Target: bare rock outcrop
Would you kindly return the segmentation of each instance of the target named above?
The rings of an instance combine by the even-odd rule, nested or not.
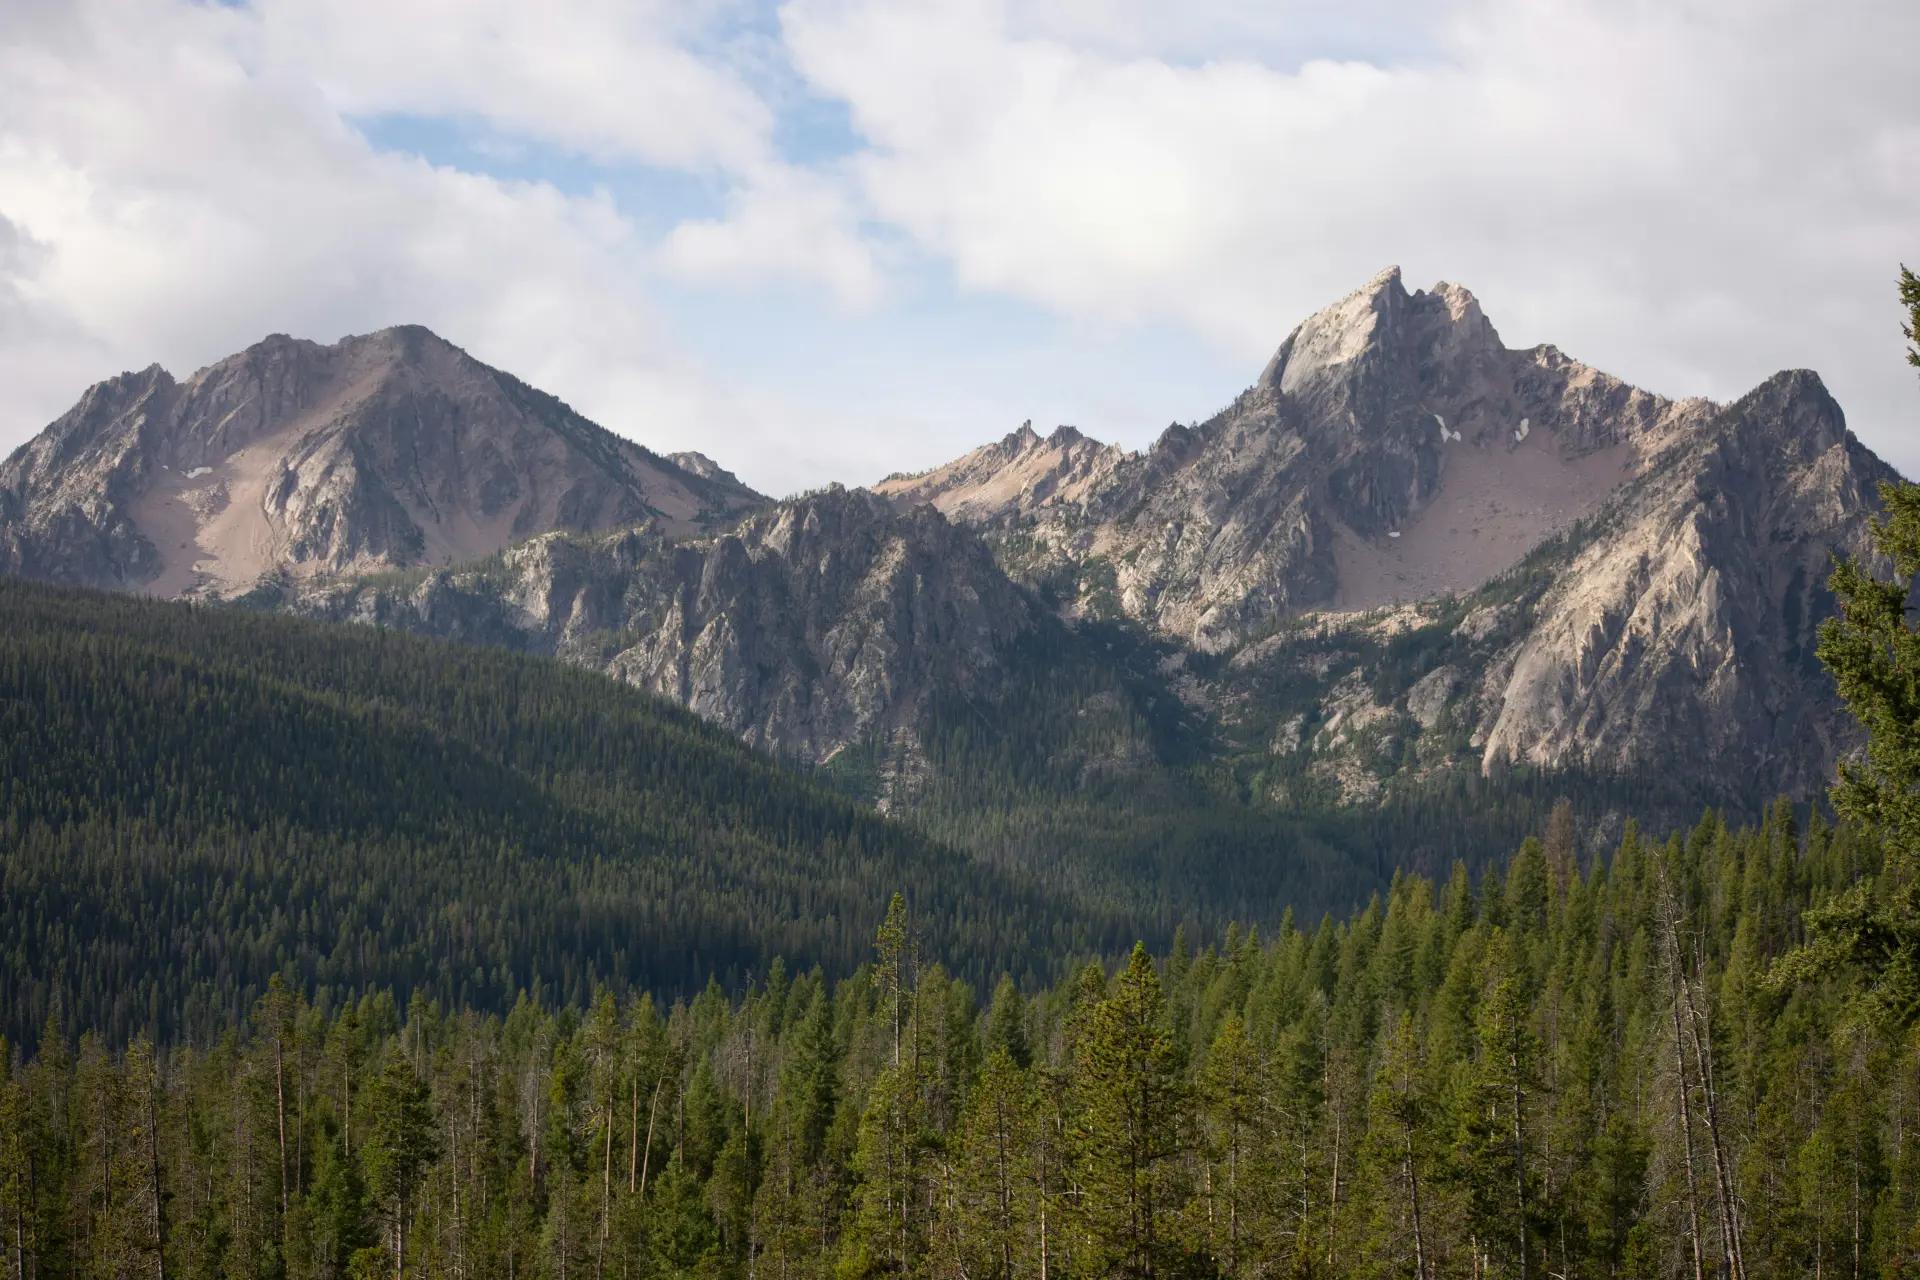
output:
[[[277,335],[179,382],[157,366],[89,388],[75,407],[0,465],[0,571],[93,586],[139,589],[156,595],[238,594],[266,575],[312,576],[382,567],[466,561],[551,529],[599,530],[653,518],[678,533],[700,533],[723,527],[766,501],[718,467],[679,464],[594,425],[561,402],[479,362],[421,327],[399,327],[325,346]]]
[[[1204,424],[1171,427],[1143,454],[1101,453],[1101,466],[1055,492],[995,474],[1020,472],[1033,450],[1011,438],[921,477],[889,479],[886,490],[989,528],[1012,572],[1057,587],[1075,612],[1121,614],[1200,649],[1225,650],[1304,610],[1364,608],[1474,588],[1586,514],[1636,474],[1665,443],[1711,413],[1705,401],[1675,402],[1638,390],[1548,348],[1508,350],[1467,290],[1451,283],[1410,294],[1394,267],[1300,325],[1282,344],[1257,381],[1226,410]]]
[[[1122,455],[1104,448],[1071,490],[1027,483],[1046,442],[1025,431],[931,472],[884,483],[896,500],[928,503],[980,528],[1012,575],[1045,590],[1070,615],[1131,620],[1169,642],[1232,659],[1185,688],[1250,744],[1289,743],[1319,760],[1301,776],[1337,777],[1342,796],[1373,794],[1358,778],[1420,777],[1440,768],[1527,766],[1628,775],[1661,769],[1683,742],[1707,771],[1803,792],[1819,783],[1850,737],[1813,650],[1831,555],[1863,553],[1878,484],[1895,474],[1848,433],[1840,409],[1810,372],[1781,373],[1732,406],[1659,397],[1546,347],[1507,349],[1469,291],[1451,283],[1409,293],[1392,268],[1300,325],[1230,408],[1203,424],[1170,427],[1148,451]],[[1360,726],[1349,705],[1355,676],[1364,677],[1381,714]]]
[[[1029,595],[1006,579],[979,538],[926,507],[903,512],[869,492],[835,488],[772,505],[718,537],[675,541],[657,524],[606,536],[546,535],[477,566],[310,586],[290,595],[293,607],[312,616],[377,623],[473,642],[505,644],[561,656],[674,699],[760,746],[821,761],[867,737],[911,731],[931,698],[956,693],[990,693],[1002,678],[1007,646],[1042,620]]]

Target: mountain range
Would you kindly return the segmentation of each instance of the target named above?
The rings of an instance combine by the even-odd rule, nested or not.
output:
[[[1849,740],[1813,649],[1831,556],[1864,553],[1877,484],[1895,474],[1856,439],[1815,374],[1783,371],[1731,404],[1665,399],[1545,347],[1509,349],[1464,287],[1409,291],[1394,268],[1302,323],[1229,407],[1132,453],[1065,427],[1043,436],[1028,426],[934,470],[772,501],[702,456],[654,454],[416,327],[322,345],[276,336],[179,382],[158,367],[105,381],[0,467],[0,571],[69,584],[204,597],[555,655],[680,702],[759,747],[828,768],[884,806],[924,806],[963,790],[984,746],[1016,725],[1030,743],[992,748],[1069,791],[1114,784],[1136,796],[1224,797],[1257,811],[1372,808],[1421,790],[1523,772],[1619,781],[1657,777],[1694,802],[1817,786]]]

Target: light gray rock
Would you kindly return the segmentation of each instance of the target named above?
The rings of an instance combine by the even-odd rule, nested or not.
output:
[[[926,501],[982,529],[1011,573],[1058,596],[1069,614],[1127,617],[1171,641],[1232,659],[1190,693],[1254,742],[1269,742],[1296,715],[1319,720],[1315,750],[1333,757],[1350,745],[1350,695],[1285,673],[1359,669],[1390,683],[1403,661],[1376,675],[1392,627],[1353,621],[1414,604],[1448,628],[1445,662],[1380,691],[1432,734],[1450,707],[1448,736],[1411,753],[1423,771],[1452,762],[1490,770],[1504,763],[1623,772],[1658,769],[1684,750],[1692,769],[1804,791],[1826,778],[1849,733],[1813,652],[1831,554],[1864,552],[1877,484],[1895,474],[1847,432],[1841,412],[1812,373],[1781,373],[1733,406],[1663,399],[1545,347],[1507,349],[1469,291],[1450,283],[1410,294],[1393,268],[1297,327],[1253,385],[1225,411],[1199,426],[1173,426],[1144,454],[1100,453],[1068,497],[998,480],[994,467],[1029,468],[1044,442],[1017,435],[938,470],[887,482],[895,499]]]
[[[382,567],[466,561],[551,529],[597,530],[653,519],[680,533],[699,533],[726,526],[766,501],[710,463],[686,468],[592,424],[559,401],[481,363],[421,327],[399,327],[326,346],[276,335],[179,383],[157,366],[91,387],[75,407],[0,465],[0,571],[84,585],[138,589],[158,595],[239,594],[265,575],[312,576]]]
[[[1010,571],[1030,581],[1064,587],[1071,610],[1093,614],[1117,611],[1204,651],[1229,649],[1281,619],[1319,608],[1361,608],[1473,589],[1597,506],[1668,441],[1711,413],[1705,401],[1673,402],[1635,389],[1549,349],[1508,350],[1468,291],[1452,283],[1408,294],[1395,267],[1300,325],[1281,346],[1257,381],[1224,412],[1198,426],[1173,425],[1145,453],[1127,456],[1077,437],[1078,453],[1022,432],[921,476],[888,478],[881,488],[901,500],[924,501],[989,531]],[[1035,475],[1071,475],[1071,483],[1032,483]]]
[[[979,538],[926,506],[902,512],[872,493],[834,488],[770,506],[719,537],[674,542],[657,525],[601,537],[554,534],[535,539],[487,563],[422,576],[382,577],[307,587],[293,594],[292,607],[311,616],[378,623],[472,642],[504,644],[565,657],[678,701],[758,745],[820,761],[868,737],[910,732],[935,696],[993,692],[1004,676],[1007,646],[1043,618],[1029,595],[1006,579]]]
[[[1748,771],[1785,791],[1804,792],[1831,776],[1832,761],[1852,736],[1814,653],[1819,622],[1832,611],[1825,583],[1833,554],[1869,554],[1867,519],[1877,506],[1876,486],[1895,475],[1846,430],[1842,413],[1815,375],[1800,371],[1779,374],[1711,420],[1615,503],[1602,530],[1553,564],[1553,584],[1534,605],[1523,638],[1490,660],[1481,679],[1483,759],[1616,770],[1650,768],[1680,752],[1717,771]]]

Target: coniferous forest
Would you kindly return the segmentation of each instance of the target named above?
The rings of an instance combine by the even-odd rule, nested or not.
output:
[[[9,1275],[736,1277],[1913,1275],[1920,1264],[1920,1036],[1856,1017],[1848,978],[1794,973],[1804,907],[1875,870],[1869,847],[1781,805],[1746,831],[1711,818],[1663,843],[1630,832],[1611,856],[1582,871],[1562,821],[1482,885],[1403,878],[1350,919],[1223,936],[1081,970],[1027,997],[1008,979],[983,992],[943,969],[899,899],[876,933],[870,963],[840,983],[777,965],[735,998],[715,986],[687,1001],[598,994],[577,1007],[522,1000],[503,1017],[378,995],[313,1004],[277,982],[236,1030],[192,1046],[45,1037],[39,1056],[0,1081],[0,1218]]]

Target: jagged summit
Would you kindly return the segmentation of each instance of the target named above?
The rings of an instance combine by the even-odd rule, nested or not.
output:
[[[1071,426],[1061,426],[1043,438],[1028,421],[1015,431],[948,464],[911,475],[895,474],[877,483],[873,490],[903,505],[931,504],[953,519],[980,524],[1059,504],[1072,504],[1095,490],[1128,455],[1121,449],[1092,439]]]
[[[686,472],[704,479],[717,481],[730,486],[745,488],[733,472],[723,467],[712,458],[698,451],[680,451],[666,455],[667,459]]]
[[[271,577],[278,597],[310,612],[552,652],[672,696],[762,745],[817,758],[885,740],[894,778],[933,766],[913,744],[949,694],[1016,689],[1035,628],[1091,618],[1135,627],[1166,657],[1167,695],[1248,749],[1271,753],[1286,802],[1369,798],[1390,778],[1513,764],[1629,775],[1661,768],[1669,743],[1688,734],[1726,770],[1811,785],[1845,743],[1812,651],[1830,556],[1863,551],[1877,483],[1893,474],[1857,441],[1817,375],[1785,370],[1728,406],[1647,393],[1548,346],[1509,350],[1469,289],[1446,281],[1412,293],[1391,269],[1299,324],[1230,408],[1132,453],[1061,426],[1044,435],[1029,422],[939,468],[767,504],[703,454],[652,455],[423,330],[404,326],[326,346],[278,335],[178,382],[158,367],[104,381],[0,468],[0,570],[156,591],[229,593]],[[358,570],[482,557],[483,564],[367,579]]]
[[[235,593],[277,573],[299,576],[472,558],[551,528],[596,529],[653,518],[683,533],[719,527],[765,501],[727,474],[700,475],[593,424],[556,399],[484,364],[420,325],[399,325],[326,345],[277,333],[178,382],[158,365],[97,384],[65,415],[0,465],[0,570],[88,585],[136,588],[160,595]]]
[[[1782,371],[1729,406],[1647,393],[1548,346],[1509,350],[1469,289],[1450,281],[1410,293],[1393,267],[1296,326],[1246,393],[1209,422],[1170,426],[1144,454],[1117,456],[1068,495],[1024,483],[1026,460],[982,449],[897,490],[980,527],[1014,576],[1041,585],[1073,615],[1127,618],[1173,642],[1232,654],[1232,677],[1194,697],[1227,710],[1280,697],[1248,693],[1270,679],[1292,699],[1314,686],[1271,632],[1293,618],[1364,637],[1383,609],[1401,627],[1431,625],[1462,599],[1505,601],[1471,612],[1438,669],[1410,672],[1404,691],[1376,672],[1360,683],[1329,681],[1299,705],[1298,749],[1323,754],[1342,795],[1367,795],[1379,765],[1353,773],[1371,738],[1355,732],[1465,735],[1422,758],[1627,771],[1655,766],[1665,745],[1687,731],[1719,754],[1800,784],[1819,778],[1841,742],[1811,651],[1828,557],[1862,550],[1877,483],[1893,473],[1848,433],[1840,410],[1814,373]],[[1525,560],[1528,589],[1488,585]],[[1338,726],[1316,740],[1305,734],[1317,715]],[[1358,640],[1351,661],[1363,672],[1368,648]]]
[[[1224,413],[1198,426],[1171,425],[1144,455],[1106,454],[1070,486],[1033,483],[1039,449],[1031,439],[1009,453],[1011,438],[917,477],[887,482],[882,491],[934,504],[957,520],[1022,529],[1022,570],[1054,583],[1071,574],[1084,582],[1081,608],[1095,595],[1154,628],[1207,648],[1228,647],[1289,615],[1318,608],[1356,609],[1473,588],[1596,508],[1712,406],[1649,395],[1548,348],[1509,350],[1468,288],[1448,281],[1410,293],[1395,266],[1297,325],[1251,387]]]

